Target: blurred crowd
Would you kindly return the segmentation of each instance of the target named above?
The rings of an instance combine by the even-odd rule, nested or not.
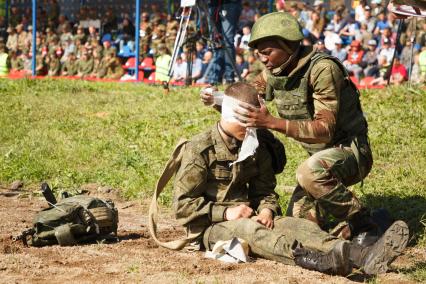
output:
[[[402,27],[401,37],[397,38],[398,21],[392,13],[387,12],[384,1],[376,0],[367,0],[354,1],[354,7],[336,5],[327,9],[323,1],[315,1],[311,6],[302,1],[287,1],[277,0],[275,8],[279,11],[286,11],[296,17],[302,26],[305,37],[303,45],[311,45],[340,59],[358,83],[368,80],[368,84],[384,84],[389,78],[395,85],[407,81],[411,72],[411,80],[416,83],[424,82],[426,75],[426,20],[421,18],[408,18]],[[134,79],[135,26],[133,17],[127,14],[116,15],[113,9],[108,9],[100,17],[94,8],[82,7],[78,16],[74,19],[69,19],[61,13],[61,9],[56,0],[49,0],[48,5],[37,9],[38,18],[36,38],[36,74],[40,76],[71,76],[116,79]],[[140,22],[140,69],[146,79],[160,81],[185,82],[189,75],[192,82],[201,83],[208,83],[209,69],[215,50],[209,35],[204,36],[196,32],[201,29],[194,20],[190,23],[187,33],[192,40],[187,42],[177,56],[174,72],[172,78],[168,78],[168,68],[179,28],[179,23],[174,15],[169,15],[155,3],[143,9]],[[33,42],[30,9],[21,9],[12,6],[8,23],[0,16],[0,75],[22,75],[31,74],[31,53]],[[264,69],[255,52],[248,47],[252,25],[261,14],[250,2],[242,2],[237,34],[233,40],[236,52],[235,67],[237,73],[236,80],[250,80]],[[396,55],[393,68],[389,68],[395,51]]]

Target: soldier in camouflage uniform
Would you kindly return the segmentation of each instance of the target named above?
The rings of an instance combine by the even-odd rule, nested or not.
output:
[[[237,160],[242,141],[246,133],[246,128],[236,121],[229,120],[223,115],[218,124],[211,129],[193,138],[184,148],[180,167],[176,175],[174,187],[174,210],[178,222],[186,228],[188,237],[193,240],[200,241],[206,249],[210,249],[219,241],[225,241],[236,237],[246,240],[253,254],[269,259],[288,264],[296,264],[306,268],[333,274],[346,275],[351,272],[352,265],[363,268],[366,273],[373,274],[384,272],[387,266],[400,252],[395,248],[404,249],[408,239],[407,226],[401,221],[394,223],[381,240],[366,249],[338,238],[325,232],[315,223],[305,219],[290,217],[281,217],[278,197],[274,190],[276,183],[271,154],[264,140],[259,139],[259,146],[254,154],[242,161],[232,164]],[[257,90],[246,83],[237,83],[228,87],[225,92],[226,95],[252,106],[260,106],[257,96]],[[395,250],[386,240],[394,239]],[[301,243],[304,248],[296,248]],[[265,135],[258,131],[258,136]]]
[[[56,53],[50,53],[48,56],[47,54],[46,63],[48,66],[48,76],[59,76],[61,69],[61,64],[59,59]]]
[[[298,141],[311,156],[298,167],[296,174],[298,184],[293,194],[286,215],[308,219],[317,223],[324,229],[334,228],[334,233],[350,239],[364,232],[377,230],[377,226],[371,220],[367,211],[356,197],[347,187],[359,182],[369,174],[372,164],[372,156],[367,135],[367,124],[360,106],[359,92],[350,80],[347,72],[339,61],[328,55],[318,52],[309,46],[302,46],[303,34],[297,20],[288,13],[276,12],[261,17],[253,27],[249,46],[258,50],[259,58],[266,68],[252,83],[266,100],[275,100],[280,118],[272,116],[263,103],[259,109],[248,106],[240,109],[238,118],[244,126],[266,128],[278,131]],[[342,225],[337,227],[328,220],[339,221]]]
[[[118,80],[119,79],[123,76],[125,72],[123,68],[119,58],[116,55],[116,50],[114,46],[109,53],[109,58],[107,61],[107,72],[105,78],[110,79]]]
[[[93,58],[90,55],[87,50],[85,50],[82,52],[82,56],[77,60],[77,76],[82,77],[86,77],[90,75],[93,72],[94,62]]]
[[[61,73],[62,76],[75,76],[77,73],[77,66],[76,57],[74,53],[73,52],[69,53],[69,54],[67,59],[62,66]]]

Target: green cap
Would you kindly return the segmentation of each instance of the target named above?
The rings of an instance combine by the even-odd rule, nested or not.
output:
[[[284,12],[274,12],[263,16],[258,19],[253,26],[250,40],[248,44],[251,48],[255,48],[255,47],[259,41],[269,38],[276,37],[289,41],[300,41],[304,38],[301,27],[296,18],[288,13]]]

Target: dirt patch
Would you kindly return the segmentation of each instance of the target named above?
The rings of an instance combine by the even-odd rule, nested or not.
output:
[[[10,241],[10,236],[18,234],[25,229],[31,226],[31,221],[36,212],[45,206],[45,202],[40,198],[35,198],[28,194],[26,198],[0,196],[0,256],[0,283],[62,283],[66,282],[95,283],[139,282],[148,283],[188,282],[253,283],[334,283],[353,283],[353,281],[363,281],[367,280],[358,274],[350,278],[335,277],[267,260],[259,259],[247,264],[224,264],[217,261],[204,258],[202,252],[192,252],[172,251],[158,247],[150,237],[147,227],[147,205],[115,199],[120,214],[119,233],[120,242],[111,244],[94,244],[71,247],[63,247],[55,246],[40,248],[25,247],[20,243]],[[162,217],[159,227],[159,234],[162,240],[171,240],[183,235],[181,228],[175,227],[171,213],[162,213]],[[426,260],[426,253],[413,248],[395,262],[395,269],[406,269],[418,262]],[[378,280],[388,283],[413,283],[408,277],[395,271],[378,277]]]

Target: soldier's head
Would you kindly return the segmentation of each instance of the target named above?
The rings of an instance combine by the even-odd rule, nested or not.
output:
[[[242,82],[237,82],[227,87],[225,91],[225,95],[223,99],[222,106],[222,114],[220,122],[221,127],[229,134],[241,142],[244,138],[246,133],[246,127],[241,126],[239,122],[236,120],[235,115],[234,109],[238,108],[238,104],[241,102],[247,103],[253,106],[258,107],[260,106],[257,90],[249,84]]]
[[[285,12],[275,12],[263,16],[256,21],[252,29],[250,41],[248,44],[250,48],[258,49],[259,59],[265,66],[265,67],[275,75],[279,75],[284,71],[288,72],[290,68],[297,60],[298,53],[304,36],[301,27],[296,18]]]

